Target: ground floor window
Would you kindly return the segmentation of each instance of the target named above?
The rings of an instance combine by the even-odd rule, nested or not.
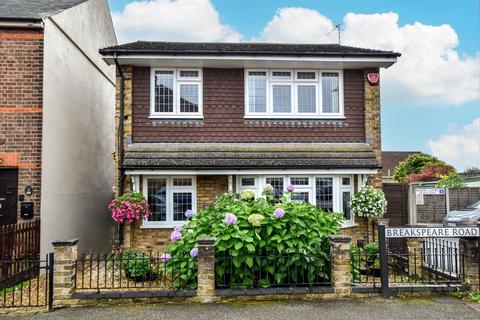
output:
[[[157,226],[172,227],[181,224],[185,219],[185,212],[188,210],[196,210],[195,177],[166,177],[148,176],[143,178],[143,193],[146,197],[152,213],[148,220],[143,221],[143,226]]]
[[[264,186],[268,184],[272,185],[274,194],[277,201],[286,189],[288,184],[294,185],[295,189],[292,198],[295,201],[302,201],[311,203],[326,211],[343,212],[345,219],[344,226],[354,225],[354,216],[351,212],[348,204],[354,191],[353,186],[353,175],[336,175],[332,176],[320,175],[259,175],[257,176],[237,176],[237,191],[241,192],[247,189],[254,190],[258,197],[262,194]]]

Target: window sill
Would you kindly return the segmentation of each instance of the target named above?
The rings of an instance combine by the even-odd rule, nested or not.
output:
[[[159,116],[151,116],[153,115],[149,116],[149,119],[156,120],[202,120],[205,118],[202,116],[197,115],[195,116],[191,116],[177,115]]]
[[[330,115],[324,116],[326,115],[318,116],[274,116],[252,115],[246,115],[245,114],[244,119],[251,120],[303,120],[342,120],[346,119],[346,117],[342,115]]]
[[[153,224],[145,223],[144,224],[143,222],[139,229],[172,229],[176,227],[176,226],[180,226],[186,223],[184,222],[180,222],[175,223]]]
[[[358,224],[354,223],[346,223],[342,225],[341,228],[341,229],[345,229],[349,228],[358,227]]]

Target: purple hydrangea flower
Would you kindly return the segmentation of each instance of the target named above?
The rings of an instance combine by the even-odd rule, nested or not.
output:
[[[290,184],[288,184],[287,187],[287,191],[289,192],[293,192],[295,188],[294,185]]]
[[[230,213],[226,214],[226,215],[224,220],[225,224],[230,225],[234,225],[237,221],[237,217],[233,213]]]
[[[198,255],[198,249],[199,248],[195,247],[191,249],[190,254],[191,257],[197,257]]]
[[[171,233],[171,237],[170,237],[172,242],[175,242],[181,239],[181,233],[178,231],[174,231]]]
[[[161,257],[161,259],[164,263],[171,259],[171,255],[168,253],[164,253]]]
[[[285,212],[282,208],[278,208],[274,210],[273,214],[276,219],[280,219],[284,217],[285,213]]]
[[[181,234],[182,228],[184,226],[180,225],[179,226],[175,226],[174,229],[174,231],[180,232]]]
[[[185,213],[185,215],[187,218],[191,218],[192,217],[194,213],[193,211],[189,209],[189,211],[188,209]]]

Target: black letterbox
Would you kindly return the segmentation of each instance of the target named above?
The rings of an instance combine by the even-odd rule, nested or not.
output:
[[[21,205],[21,218],[24,219],[32,219],[34,214],[34,203],[32,202],[22,202]]]

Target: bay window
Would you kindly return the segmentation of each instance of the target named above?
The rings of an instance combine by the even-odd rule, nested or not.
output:
[[[257,197],[261,197],[266,184],[272,185],[274,198],[277,203],[285,190],[286,191],[288,183],[294,185],[294,190],[292,194],[292,201],[303,202],[308,202],[325,211],[334,212],[342,212],[345,218],[343,226],[350,226],[354,225],[354,216],[351,212],[348,204],[353,193],[353,176],[348,175],[346,176],[336,175],[332,176],[318,175],[289,175],[285,176],[279,175],[259,175],[255,176],[237,176],[237,191],[240,193],[248,189],[252,190],[256,193]]]
[[[202,116],[202,76],[201,69],[163,69],[151,68],[151,118],[197,118]]]
[[[344,113],[343,100],[343,72],[339,70],[324,71],[320,70],[247,70],[245,82],[246,118],[343,118]]]
[[[185,213],[188,210],[196,210],[195,181],[195,177],[166,177],[146,176],[143,181],[143,193],[146,197],[152,214],[149,218],[143,221],[143,226],[147,226],[172,227],[181,224],[186,220]]]

